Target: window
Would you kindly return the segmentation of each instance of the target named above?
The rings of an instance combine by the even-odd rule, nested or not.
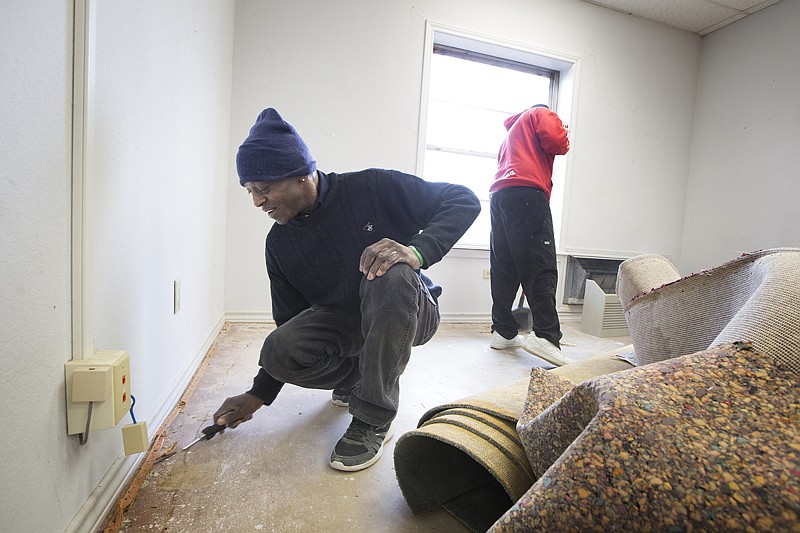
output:
[[[427,103],[427,112],[424,118],[425,143],[421,174],[427,181],[444,181],[462,184],[474,191],[481,201],[482,210],[477,220],[457,244],[460,248],[488,249],[490,229],[489,204],[489,187],[496,171],[497,153],[506,132],[503,122],[508,117],[535,104],[544,103],[556,110],[555,98],[558,93],[559,71],[536,64],[533,60],[538,57],[503,47],[488,45],[480,41],[434,32],[432,53],[429,61]]]

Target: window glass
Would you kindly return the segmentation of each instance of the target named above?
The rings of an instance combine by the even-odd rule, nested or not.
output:
[[[495,173],[497,153],[505,134],[504,120],[511,115],[539,103],[551,104],[551,94],[555,94],[558,72],[461,49],[435,45],[430,64],[426,130],[426,143],[422,176],[429,181],[444,181],[462,184],[472,189],[481,200],[482,210],[478,219],[458,243],[459,247],[476,248],[488,248],[490,227],[489,217],[488,190]]]

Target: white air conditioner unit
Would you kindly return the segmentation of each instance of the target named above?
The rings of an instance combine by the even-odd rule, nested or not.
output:
[[[616,293],[606,294],[594,280],[586,279],[581,325],[581,331],[597,337],[608,337],[627,336],[629,332],[621,304]]]

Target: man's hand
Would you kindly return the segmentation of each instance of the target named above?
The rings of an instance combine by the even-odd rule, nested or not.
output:
[[[259,398],[249,393],[244,393],[233,397],[226,398],[222,405],[214,414],[214,420],[216,424],[232,428],[236,428],[240,423],[251,420],[253,413],[263,405],[263,401]]]
[[[360,271],[365,274],[368,280],[372,280],[376,277],[383,275],[389,268],[398,263],[404,263],[408,264],[415,270],[419,269],[421,265],[418,257],[412,249],[388,238],[384,238],[376,243],[366,248],[362,254],[359,267]]]

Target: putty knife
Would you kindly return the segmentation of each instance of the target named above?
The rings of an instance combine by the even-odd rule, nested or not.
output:
[[[225,426],[214,424],[204,428],[201,432],[202,434],[186,446],[179,450],[174,451],[160,457],[152,464],[157,464],[173,456],[179,451],[185,451],[187,450],[197,443],[204,440],[209,440],[215,436],[218,433],[226,428]]]

